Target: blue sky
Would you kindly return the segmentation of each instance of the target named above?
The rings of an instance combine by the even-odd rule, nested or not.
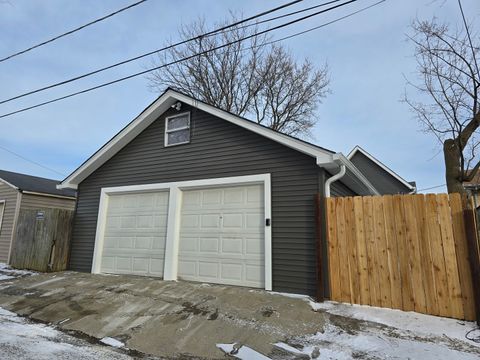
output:
[[[310,33],[283,42],[299,60],[305,57],[320,65],[327,61],[330,69],[331,93],[319,107],[313,142],[346,155],[356,144],[360,145],[406,179],[416,181],[420,189],[444,183],[444,170],[441,150],[432,135],[422,133],[406,104],[400,102],[405,86],[404,75],[413,79],[415,67],[412,45],[405,40],[412,18],[430,19],[434,16],[443,21],[459,24],[460,16],[456,0],[388,0],[382,4],[355,16]],[[135,8],[48,45],[0,64],[0,99],[5,98],[159,48],[170,39],[177,40],[176,31],[179,25],[203,17],[211,24],[226,17],[230,9],[248,16],[288,1],[150,0]],[[69,174],[156,98],[144,76],[0,120],[0,145],[63,174]],[[0,0],[0,57],[25,48],[113,11],[135,1],[99,0]],[[0,106],[0,114],[5,113],[145,69],[151,60],[145,59],[75,83]],[[0,168],[45,177],[62,178],[57,174],[28,162],[0,149]],[[274,39],[318,25],[375,2],[371,0],[361,0],[349,7],[317,17],[274,34]],[[463,0],[464,9],[469,19],[479,19],[480,2],[476,0]],[[296,8],[314,5],[322,1],[307,0]]]

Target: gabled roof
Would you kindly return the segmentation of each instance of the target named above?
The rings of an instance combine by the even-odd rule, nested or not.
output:
[[[365,150],[359,146],[358,145],[348,154],[347,158],[351,161],[355,154],[360,153],[367,157],[368,159],[377,165],[394,178],[404,185],[406,188],[412,190],[410,191],[415,191],[416,187],[409,182],[404,179],[380,161]]]
[[[330,170],[336,170],[339,162],[348,162],[347,166],[355,176],[356,180],[353,185],[362,187],[361,191],[373,194],[378,193],[370,183],[346,158],[326,149],[299,139],[276,131],[208,104],[176,90],[169,88],[134,119],[63,181],[57,188],[72,188],[76,189],[79,184],[113,156],[137,136],[173,105],[178,102],[185,103],[212,115],[241,127],[315,158],[318,165]]]
[[[0,180],[13,188],[22,192],[30,192],[49,195],[61,196],[75,198],[76,192],[70,189],[57,189],[57,185],[60,184],[60,181],[39,177],[13,172],[2,170],[0,170]]]

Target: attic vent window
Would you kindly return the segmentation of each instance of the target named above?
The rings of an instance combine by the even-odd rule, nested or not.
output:
[[[190,142],[190,113],[185,113],[181,114],[175,115],[166,118],[165,129],[165,146],[171,146],[176,145],[185,144]]]

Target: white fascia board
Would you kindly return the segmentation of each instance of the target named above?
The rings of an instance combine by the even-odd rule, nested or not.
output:
[[[273,130],[259,125],[251,121],[242,118],[215,107],[195,100],[188,96],[179,93],[173,92],[175,97],[177,100],[190,105],[217,117],[221,118],[234,124],[256,133],[277,142],[313,157],[331,156],[331,153],[318,147]]]
[[[397,174],[392,170],[388,168],[388,167],[373,156],[370,154],[365,150],[359,146],[357,145],[348,155],[347,157],[350,161],[356,153],[359,152],[366,156],[369,159],[380,167],[385,171],[395,178],[412,191],[417,189]]]
[[[57,190],[67,188],[77,189],[79,183],[100,167],[104,163],[131,141],[152,123],[159,116],[171,106],[175,100],[171,97],[170,90],[158,99],[122,130],[107,143],[90,158],[57,186]]]
[[[297,139],[293,138],[234,115],[210,105],[198,101],[186,95],[177,92],[173,90],[168,90],[119,133],[100,149],[95,154],[57,186],[58,189],[68,188],[77,189],[79,183],[92,173],[138,135],[152,123],[174,103],[178,101],[188,104],[203,111],[277,142],[318,159],[317,162],[328,163],[331,159],[332,153]]]

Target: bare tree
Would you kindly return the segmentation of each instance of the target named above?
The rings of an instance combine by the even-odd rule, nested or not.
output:
[[[291,135],[308,136],[316,121],[315,111],[322,98],[326,96],[329,83],[327,65],[317,69],[307,59],[298,64],[292,55],[282,46],[272,44],[270,38],[265,34],[260,34],[258,26],[237,25],[233,28],[213,36],[206,36],[190,42],[182,47],[175,47],[163,53],[154,61],[155,65],[169,62],[213,49],[224,44],[232,44],[220,49],[210,51],[203,55],[160,69],[149,76],[150,86],[155,91],[162,91],[166,87],[171,87],[225,110],[241,116],[254,117],[257,122],[276,130]],[[193,38],[208,31],[203,20],[199,20],[191,24],[182,26],[178,32],[181,38]],[[232,15],[229,23],[236,21],[236,17]],[[245,41],[235,42],[246,37],[251,37]]]
[[[478,134],[480,123],[479,98],[480,83],[479,58],[480,50],[479,38],[464,18],[463,27],[454,30],[446,24],[439,24],[437,20],[425,21],[416,20],[412,25],[413,34],[409,38],[415,45],[415,57],[417,61],[417,66],[419,82],[415,84],[408,82],[409,86],[416,90],[420,96],[421,101],[415,101],[406,94],[405,100],[414,112],[426,132],[434,134],[443,147],[448,192],[465,192],[463,182],[472,180],[480,167],[478,149],[480,144]]]

